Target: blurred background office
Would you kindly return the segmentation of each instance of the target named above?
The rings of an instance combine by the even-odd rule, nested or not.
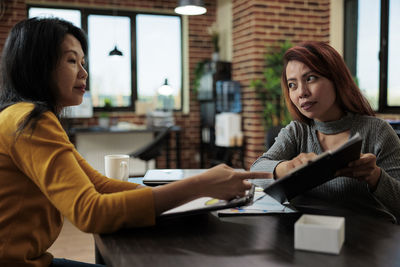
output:
[[[344,57],[360,87],[380,116],[390,120],[394,127],[399,127],[400,85],[395,73],[400,67],[400,53],[397,45],[400,40],[400,21],[395,19],[400,10],[400,0],[289,0],[285,1],[267,0],[194,0],[203,6],[199,15],[182,15],[175,12],[176,7],[192,1],[162,0],[0,0],[0,52],[12,26],[20,20],[37,15],[58,16],[69,20],[85,30],[89,36],[88,91],[81,106],[67,110],[65,124],[71,139],[88,161],[101,171],[103,159],[101,153],[132,152],[155,140],[153,127],[178,126],[167,136],[168,148],[148,164],[135,159],[132,170],[139,176],[148,168],[205,168],[221,162],[246,169],[265,151],[266,135],[275,126],[280,127],[288,121],[283,108],[279,92],[280,56],[287,45],[309,40],[329,42]],[[63,233],[51,249],[55,256],[94,262],[92,237],[79,232],[66,221]]]
[[[89,77],[88,87],[90,93],[85,104],[79,112],[67,114],[69,127],[80,128],[97,126],[107,117],[106,127],[144,127],[149,113],[160,109],[160,105],[167,103],[173,117],[168,119],[181,128],[179,144],[183,168],[210,167],[213,163],[214,155],[202,155],[201,147],[208,144],[215,145],[215,118],[222,112],[237,113],[240,117],[239,137],[228,144],[237,148],[229,158],[229,163],[234,166],[247,168],[265,149],[265,135],[271,125],[266,125],[264,115],[269,99],[261,100],[253,81],[265,82],[266,76],[266,54],[278,50],[284,41],[295,43],[308,40],[329,42],[343,55],[359,85],[380,115],[396,122],[400,103],[400,84],[395,78],[395,70],[399,68],[399,52],[395,45],[400,37],[400,33],[395,31],[399,23],[393,15],[400,11],[399,1],[337,0],[276,1],[270,0],[201,0],[206,12],[200,15],[183,15],[176,13],[175,8],[183,1],[171,0],[156,0],[140,1],[116,0],[48,1],[20,0],[16,1],[0,0],[0,51],[11,27],[18,21],[27,17],[49,13],[69,19],[88,33],[90,48],[88,65]],[[236,105],[234,110],[222,109],[218,101],[217,86],[219,81],[235,82],[232,98]],[[177,166],[175,148],[174,134],[170,135],[169,163],[172,168]],[[166,167],[166,150],[153,165],[159,168]],[[170,88],[167,96],[158,94],[166,81]],[[204,96],[205,88],[212,94]],[[273,124],[281,124],[283,119],[279,119]]]

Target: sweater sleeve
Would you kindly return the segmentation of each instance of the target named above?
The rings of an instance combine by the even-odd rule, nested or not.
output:
[[[296,127],[295,122],[291,122],[290,124],[281,130],[276,138],[275,142],[270,149],[257,159],[252,165],[250,169],[252,171],[265,171],[273,173],[276,167],[280,162],[292,159],[293,157],[297,156],[297,152],[296,135],[297,130]],[[254,179],[253,183],[264,188],[272,182],[271,179]]]
[[[378,126],[380,130],[376,129],[375,152],[377,159],[377,164],[382,170],[380,179],[376,189],[373,193],[373,196],[391,211],[396,217],[399,222],[400,220],[400,148],[400,141],[397,135],[390,125],[385,122]]]
[[[33,133],[28,129],[18,136],[16,140],[10,148],[10,156],[21,171],[35,183],[56,208],[82,231],[96,233],[112,232],[122,227],[153,225],[155,221],[155,215],[154,200],[151,188],[143,188],[132,190],[136,186],[109,180],[99,174],[94,173],[74,152],[74,146],[70,143],[66,134],[55,115],[50,112],[45,112],[39,121]],[[105,192],[110,194],[101,194]]]

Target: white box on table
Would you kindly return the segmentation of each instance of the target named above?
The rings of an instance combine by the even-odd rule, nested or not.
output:
[[[340,251],[345,239],[345,219],[341,217],[314,215],[302,215],[295,224],[295,230],[294,245],[295,249],[329,253],[335,254],[339,254]]]

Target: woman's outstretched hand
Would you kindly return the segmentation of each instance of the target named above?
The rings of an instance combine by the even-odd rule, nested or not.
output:
[[[224,164],[220,164],[210,169],[205,172],[198,175],[199,179],[199,188],[201,196],[207,196],[216,198],[221,199],[229,200],[236,196],[244,196],[246,191],[251,188],[251,183],[245,180],[251,179],[262,178],[272,178],[272,174],[267,172],[260,172],[238,171]]]
[[[223,163],[200,174],[175,182],[165,185],[152,188],[153,193],[155,209],[157,215],[165,211],[200,197],[211,197],[220,199],[229,200],[237,196],[244,196],[246,191],[251,188],[251,183],[247,179],[266,178],[272,178],[272,174],[267,172],[259,172],[237,171]]]

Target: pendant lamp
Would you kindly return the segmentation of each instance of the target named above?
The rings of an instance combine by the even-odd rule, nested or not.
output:
[[[116,45],[115,45],[114,49],[109,52],[109,56],[123,56],[123,53],[118,49]]]
[[[117,29],[116,25],[115,20],[117,13],[117,11],[115,7],[116,4],[115,1],[112,1],[113,9],[112,15],[113,19],[114,33],[114,39],[115,43],[117,42],[116,33],[117,33]],[[116,43],[114,49],[109,52],[109,56],[123,56],[123,53],[118,49]]]
[[[167,96],[172,95],[173,91],[173,89],[168,83],[168,79],[166,79],[165,78],[164,83],[161,87],[158,88],[158,93],[161,95]]]
[[[179,4],[178,7],[175,8],[175,12],[182,15],[200,15],[205,14],[207,10],[206,9],[204,6],[204,4],[203,0],[179,0]]]

